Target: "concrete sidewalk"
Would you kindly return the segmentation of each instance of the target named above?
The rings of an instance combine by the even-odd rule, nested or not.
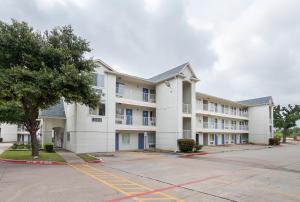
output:
[[[11,146],[12,146],[12,143],[0,143],[0,154],[4,152],[6,150]]]
[[[233,144],[232,145],[220,146],[222,145],[214,146],[204,146],[202,150],[204,152],[206,152],[212,154],[217,153],[230,152],[237,151],[252,150],[256,150],[265,149],[269,148],[269,146],[263,145],[259,145],[243,144],[239,145]]]
[[[74,153],[69,151],[66,151],[60,150],[55,152],[57,153],[63,158],[64,158],[67,163],[74,164],[80,164],[84,163],[84,161]]]

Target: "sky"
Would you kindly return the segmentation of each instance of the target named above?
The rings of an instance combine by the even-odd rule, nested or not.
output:
[[[160,0],[31,0],[0,0],[0,20],[10,22],[11,18],[27,22],[36,29],[42,31],[58,26],[67,25],[72,25],[75,33],[89,41],[92,51],[88,56],[96,59],[99,58],[117,70],[126,73],[148,78],[186,62],[190,63],[201,81],[197,85],[197,91],[233,100],[240,100],[272,95],[275,103],[283,105],[292,104],[300,104],[300,0],[294,0],[193,0]]]

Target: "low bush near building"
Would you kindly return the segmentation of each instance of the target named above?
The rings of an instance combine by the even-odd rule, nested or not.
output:
[[[200,151],[202,149],[203,145],[196,144],[194,148],[195,151]]]
[[[192,139],[178,139],[177,141],[179,148],[180,151],[183,152],[192,152],[194,148],[195,144],[195,141]]]
[[[3,142],[3,138],[0,138],[0,142]]]
[[[54,151],[53,146],[53,144],[45,144],[44,147],[45,151],[48,152],[53,152]]]
[[[31,144],[26,144],[20,143],[22,144],[16,143],[14,143],[11,147],[10,149],[13,150],[31,150]],[[41,145],[39,143],[39,148],[42,149]]]
[[[280,145],[281,138],[276,137],[274,138],[269,138],[269,145]]]

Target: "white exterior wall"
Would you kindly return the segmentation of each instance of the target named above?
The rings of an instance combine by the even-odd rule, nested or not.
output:
[[[259,106],[249,107],[248,112],[249,110],[249,142],[257,144],[268,144],[269,137],[270,138],[273,134],[269,132],[271,131],[270,130],[269,126],[271,125],[272,127],[272,122],[270,125],[269,116],[269,105],[261,105],[263,106]],[[273,108],[272,106],[272,110],[273,112]]]
[[[48,118],[44,118],[42,122],[42,129],[41,127],[42,135],[42,144],[47,144],[52,143],[53,129],[53,128],[58,127],[65,128],[65,119],[58,119]]]
[[[0,137],[3,138],[3,142],[10,142],[17,141],[17,125],[13,124],[0,123],[1,132]]]
[[[181,134],[179,134],[182,130],[182,121],[180,116],[179,118],[179,114],[181,114],[182,108],[182,97],[180,97],[181,94],[178,89],[182,89],[182,82],[179,82],[179,78],[175,78],[168,81],[170,86],[168,87],[164,81],[156,86],[156,107],[157,105],[156,112],[156,147],[160,149],[171,150],[176,150],[177,146],[177,140]]]
[[[76,113],[76,120],[74,137],[76,146],[72,147],[74,152],[78,153],[95,152],[111,152],[115,151],[115,106],[116,106],[115,102],[116,96],[115,92],[116,86],[116,76],[104,72],[105,68],[103,67],[98,67],[95,72],[105,75],[104,86],[102,90],[104,94],[102,98],[102,102],[105,102],[105,116],[100,116],[90,115],[89,107],[77,104]],[[92,122],[92,118],[101,118],[103,122]]]
[[[200,100],[195,90],[197,81],[192,79],[193,73],[187,66],[180,74],[175,77],[171,78],[166,82],[150,85],[148,81],[125,75],[108,72],[106,67],[100,66],[96,68],[96,72],[105,76],[102,101],[106,103],[106,111],[105,116],[98,116],[90,115],[89,107],[77,104],[65,104],[66,122],[58,122],[48,119],[44,119],[44,125],[48,125],[43,130],[44,135],[60,124],[65,128],[64,139],[64,147],[67,149],[77,153],[96,152],[111,152],[115,151],[115,134],[119,132],[119,150],[134,150],[138,149],[138,133],[156,132],[156,148],[160,149],[177,151],[177,139],[183,138],[183,130],[191,130],[192,138],[196,140],[195,133],[199,134],[199,143],[203,145],[203,133],[208,134],[208,143],[210,145],[209,136],[214,133],[218,138],[218,145],[222,145],[222,134],[250,134],[249,141],[256,143],[266,143],[270,135],[269,126],[269,114],[265,107],[249,107],[249,117],[245,117],[239,116],[239,107],[244,108],[244,106],[234,102],[211,96],[208,103],[218,103],[218,112],[203,110],[203,99]],[[206,129],[203,126],[203,116],[208,117],[208,124],[212,123],[216,117],[220,126],[225,119],[225,124],[231,124],[232,119],[236,121],[236,126],[239,127],[239,121],[249,121],[248,125],[250,130],[242,131],[238,130]],[[116,105],[126,109],[132,109],[133,113],[133,125],[116,124]],[[143,110],[148,111],[153,111],[156,119],[156,126],[143,126]],[[156,103],[146,102],[143,101],[143,88],[151,89],[155,89],[156,93]],[[220,113],[222,104],[229,106],[229,112],[231,106],[236,107],[237,115]],[[116,82],[124,83],[124,96],[116,96]],[[191,104],[191,113],[183,113],[183,102]],[[122,144],[122,134],[130,134],[130,144]],[[183,92],[183,82],[190,84],[191,93]],[[50,142],[52,135],[43,138],[43,142]],[[101,122],[92,122],[92,118],[102,118]],[[67,140],[67,134],[70,134],[70,141]],[[145,142],[147,142],[147,136],[145,136]]]

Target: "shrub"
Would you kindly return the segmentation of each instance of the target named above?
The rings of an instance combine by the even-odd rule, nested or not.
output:
[[[177,141],[179,148],[180,151],[183,152],[192,152],[195,145],[195,141],[192,139],[178,139]]]
[[[196,150],[194,151],[198,151],[201,150],[203,146],[198,144],[196,144],[194,148]]]
[[[281,139],[276,137],[274,138],[269,138],[269,145],[280,145],[280,143]]]
[[[53,144],[45,144],[44,147],[46,152],[53,152],[54,151],[53,148]]]
[[[0,142],[3,142],[3,138],[0,138]]]

